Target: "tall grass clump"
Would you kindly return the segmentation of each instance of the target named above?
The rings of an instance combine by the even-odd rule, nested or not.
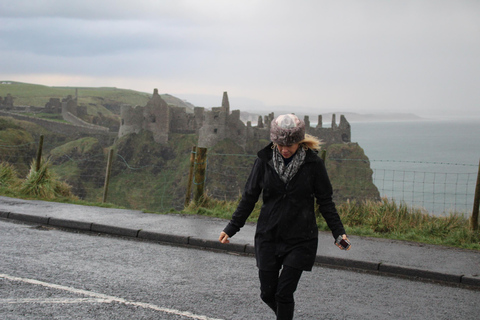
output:
[[[39,170],[36,170],[37,165],[36,160],[32,161],[29,172],[25,180],[21,184],[19,188],[19,193],[25,196],[29,196],[49,200],[60,198],[65,198],[76,199],[77,197],[72,194],[70,186],[64,182],[58,180],[55,174],[50,168],[50,162],[42,158],[40,162]]]
[[[12,164],[2,162],[0,165],[0,189],[3,191],[0,193],[7,195],[14,195],[16,190],[20,187],[21,181],[18,177],[18,173]]]
[[[447,216],[433,216],[418,208],[410,208],[403,203],[399,204],[384,197],[381,201],[347,202],[338,206],[338,210],[343,222],[350,233],[358,235],[370,236],[413,241],[435,244],[439,244],[464,247],[472,249],[480,249],[480,232],[470,230],[468,218],[462,214],[456,213],[452,213]]]

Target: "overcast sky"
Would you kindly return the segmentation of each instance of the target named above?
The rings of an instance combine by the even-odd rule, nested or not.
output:
[[[480,1],[476,0],[256,0],[8,0],[0,1],[0,79],[58,86],[102,86],[132,89],[150,93],[157,87],[160,93],[169,93],[199,106],[209,107],[220,106],[223,92],[227,90],[232,109],[323,113],[332,112],[410,112],[421,115],[451,116],[457,114],[480,117]]]

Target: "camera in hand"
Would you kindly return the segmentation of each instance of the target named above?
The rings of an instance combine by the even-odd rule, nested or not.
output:
[[[340,236],[336,239],[336,244],[339,244],[341,246],[342,250],[347,250],[349,249],[351,244],[348,240],[342,238],[344,237]]]

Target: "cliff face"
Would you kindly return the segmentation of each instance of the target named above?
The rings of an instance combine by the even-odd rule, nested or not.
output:
[[[124,137],[117,144],[117,154],[129,155],[126,159],[130,165],[136,168],[145,168],[141,170],[127,171],[124,163],[121,168],[114,169],[115,175],[112,180],[117,192],[111,199],[117,201],[125,206],[140,209],[159,210],[168,204],[168,208],[183,209],[188,176],[189,160],[191,152],[191,148],[195,143],[196,136],[192,134],[188,135],[179,134],[172,136],[167,147],[155,143],[152,136],[144,130],[141,134]],[[326,153],[326,166],[332,185],[334,193],[334,201],[339,204],[346,201],[379,200],[379,191],[373,183],[372,176],[373,172],[363,149],[357,143],[325,144]],[[205,191],[208,196],[218,199],[236,200],[240,197],[251,169],[256,158],[256,154],[246,154],[242,146],[232,139],[224,139],[207,150],[207,170],[205,182]],[[254,147],[258,150],[268,144],[269,140],[258,140]],[[129,192],[123,187],[127,185],[129,190],[142,190],[142,202],[138,200],[137,192]],[[193,181],[195,185],[203,181]]]
[[[373,171],[370,167],[370,163],[368,158],[365,154],[363,149],[356,143],[349,143],[347,144],[333,144],[327,147],[326,166],[332,185],[334,193],[334,200],[338,203],[355,200],[359,201],[366,200],[380,200],[380,194],[373,182]]]
[[[373,171],[370,167],[369,161],[362,148],[357,143],[325,144],[326,156],[326,168],[333,187],[334,199],[335,203],[341,203],[348,200],[352,201],[373,200],[380,200],[379,192],[372,179]],[[207,193],[215,198],[235,200],[240,195],[256,156],[254,155],[244,156],[231,154],[235,152],[241,152],[241,148],[231,140],[225,140],[208,150],[208,162]],[[256,142],[257,151],[270,142],[266,140]]]

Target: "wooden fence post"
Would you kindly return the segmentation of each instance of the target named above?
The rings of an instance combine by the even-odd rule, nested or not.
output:
[[[103,198],[102,203],[105,203],[107,198],[108,189],[111,171],[112,162],[113,156],[113,149],[110,149],[108,156],[107,164],[105,181],[104,188]]]
[[[470,225],[472,230],[474,231],[478,230],[478,217],[479,213],[480,197],[480,160],[479,162],[479,166],[475,191],[474,201],[471,219],[470,220]]]
[[[43,147],[44,136],[42,135],[40,135],[39,145],[37,153],[36,164],[36,171],[38,172],[40,169],[40,164],[42,155]]]
[[[324,149],[321,150],[321,154],[320,156],[321,158],[324,162],[325,164],[326,160],[326,150]]]
[[[184,206],[188,206],[190,202],[191,193],[191,189],[193,180],[193,175],[195,163],[196,146],[193,146],[192,149],[190,156],[190,161],[189,174],[187,184],[187,188]]]
[[[206,164],[207,158],[206,156],[207,152],[207,148],[196,148],[195,168],[194,181],[195,186],[194,193],[194,200],[197,205],[203,198],[204,194],[205,174],[206,170]]]

